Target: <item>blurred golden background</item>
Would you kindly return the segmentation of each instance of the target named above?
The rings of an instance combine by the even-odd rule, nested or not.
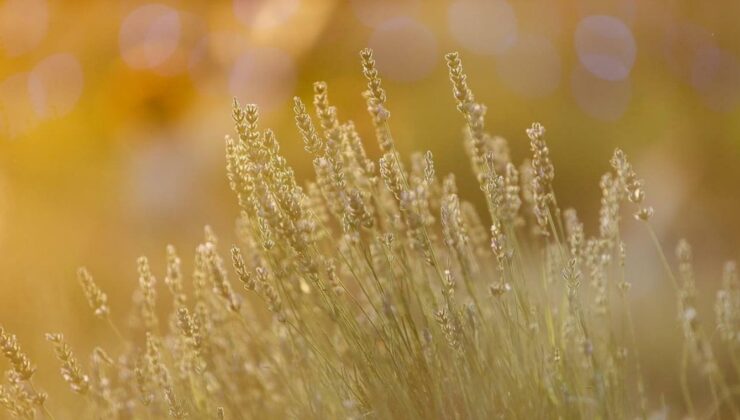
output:
[[[0,0],[0,324],[17,333],[27,351],[46,372],[57,373],[41,334],[62,329],[79,349],[87,350],[93,341],[112,340],[108,331],[91,317],[75,279],[75,268],[85,264],[112,298],[113,317],[123,321],[136,283],[135,258],[146,253],[159,273],[163,272],[165,243],[175,244],[186,262],[206,223],[229,242],[238,208],[224,178],[223,135],[231,132],[230,99],[260,104],[264,125],[274,128],[285,154],[302,178],[312,171],[294,126],[290,99],[297,94],[308,100],[313,80],[326,80],[341,118],[355,120],[371,150],[376,151],[360,92],[364,89],[357,52],[365,46],[373,47],[389,96],[392,129],[403,152],[427,148],[435,154],[439,173],[457,172],[466,198],[478,197],[461,144],[461,118],[455,109],[442,54],[459,50],[478,99],[489,106],[488,128],[508,139],[517,162],[529,153],[523,130],[534,120],[545,124],[556,167],[556,187],[561,205],[576,207],[592,232],[597,226],[600,174],[607,169],[612,150],[619,145],[629,154],[648,187],[648,202],[656,208],[655,224],[669,251],[679,236],[686,236],[696,247],[700,285],[711,298],[724,259],[738,257],[740,226],[740,1],[716,1],[710,6],[694,1],[486,0],[350,0],[118,1]],[[629,253],[646,256],[631,267],[637,304],[666,308],[643,313],[642,325],[646,329],[674,316],[671,297],[660,303],[646,292],[660,289],[664,279],[644,232],[627,222]],[[676,331],[656,331],[646,345],[648,365],[670,342]],[[661,381],[660,366],[655,365],[651,381]]]

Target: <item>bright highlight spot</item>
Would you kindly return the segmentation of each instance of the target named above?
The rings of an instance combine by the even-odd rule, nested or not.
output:
[[[294,15],[300,6],[300,0],[234,0],[233,5],[234,13],[237,19],[244,25],[260,29],[269,29],[281,25]]]
[[[200,93],[208,96],[221,97],[229,95],[229,73],[244,47],[245,40],[236,33],[228,32],[213,32],[199,40],[189,56],[188,69],[190,76]]]
[[[478,54],[497,55],[504,53],[517,41],[517,20],[513,9],[507,2],[498,0],[458,0],[451,5],[448,14],[449,26],[453,37],[465,48]]]
[[[264,111],[269,111],[284,103],[291,97],[296,80],[296,73],[293,60],[288,54],[279,49],[267,48],[254,48],[246,51],[237,59],[230,74],[229,85],[229,92],[243,103],[255,103]]]
[[[664,52],[666,61],[671,71],[691,85],[710,109],[721,112],[734,111],[740,104],[740,61],[736,55],[717,46],[712,34],[706,28],[688,23],[683,23],[670,28],[666,34]]]
[[[691,83],[692,75],[692,69],[699,54],[706,54],[706,50],[711,50],[716,51],[715,43],[710,32],[704,28],[693,24],[682,23],[680,24],[669,26],[664,43],[663,52],[669,69],[687,82]]]
[[[200,15],[179,10],[178,14],[181,28],[176,48],[163,62],[151,70],[155,73],[164,76],[175,76],[187,71],[190,55],[201,39],[204,35],[207,28],[207,24]]]
[[[131,67],[137,69],[151,69],[163,63],[175,52],[180,38],[181,24],[180,17],[177,11],[167,6],[159,4],[147,4],[132,11],[124,20],[121,26],[119,36],[119,46],[124,61]]]
[[[708,107],[716,111],[726,112],[735,110],[740,103],[740,61],[737,56],[727,51],[717,48],[707,48],[699,51],[692,66],[692,84],[701,95]]]
[[[46,0],[5,0],[4,4],[0,5],[0,46],[7,56],[14,57],[25,53],[36,47],[44,38],[48,31],[49,12]]]
[[[550,94],[559,86],[561,78],[561,60],[558,53],[550,41],[546,37],[532,36],[522,36],[516,44],[505,54],[501,56],[497,63],[498,74],[504,84],[515,92],[526,97],[541,97]]]
[[[397,18],[386,22],[378,27],[372,35],[369,41],[369,45],[374,51],[378,68],[384,78],[402,82],[409,82],[419,80],[427,76],[432,71],[438,60],[437,43],[431,31],[420,23],[408,18]]]
[[[631,84],[629,79],[614,81],[609,81],[598,78],[581,66],[576,66],[572,74],[571,81],[571,86],[573,94],[577,104],[585,113],[594,118],[604,121],[615,121],[622,117],[629,105],[631,96]]]
[[[575,48],[581,64],[592,74],[601,79],[613,81],[622,80],[628,77],[635,61],[636,53],[636,44],[631,30],[620,20],[611,16],[597,15],[587,17],[580,21],[575,32]]]
[[[83,72],[80,63],[73,55],[66,53],[59,53],[50,56],[38,63],[30,73],[28,81],[28,92],[35,112],[41,118],[62,116],[71,111],[81,96],[83,85]]]

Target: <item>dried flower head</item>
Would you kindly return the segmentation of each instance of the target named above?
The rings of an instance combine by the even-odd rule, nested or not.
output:
[[[82,267],[78,269],[77,276],[89,305],[94,311],[94,313],[97,317],[104,318],[108,316],[110,312],[107,300],[107,296],[97,285],[89,272],[86,268]]]
[[[305,106],[299,97],[294,97],[294,105],[295,121],[303,139],[306,151],[314,155],[318,155],[323,150],[323,144],[320,137],[315,128],[307,111]]]
[[[58,333],[54,334],[48,333],[45,338],[53,344],[56,356],[61,363],[61,375],[75,393],[82,394],[86,394],[90,388],[90,381],[88,376],[82,373],[78,362],[71,349],[65,341],[63,335]]]
[[[21,380],[27,380],[31,378],[36,369],[31,363],[29,358],[21,349],[14,334],[10,334],[0,327],[0,349],[5,357],[10,363],[13,369],[19,376]]]
[[[183,279],[181,268],[181,261],[173,245],[167,245],[167,260],[166,275],[164,281],[167,286],[174,297],[175,305],[179,307],[185,305],[187,301],[187,297],[184,292]]]
[[[144,326],[147,331],[153,331],[157,329],[158,325],[158,318],[156,312],[156,292],[155,290],[156,280],[151,271],[147,257],[140,257],[137,261],[137,265],[139,277],[139,288],[143,298],[141,306],[141,316],[144,323]]]
[[[549,150],[544,140],[545,129],[540,123],[533,123],[531,127],[525,131],[530,140],[530,145],[533,155],[531,163],[534,174],[532,181],[532,190],[535,207],[534,208],[534,213],[543,233],[547,232],[547,228],[551,218],[549,205],[553,202],[552,186],[552,182],[554,178],[554,168],[549,157]]]

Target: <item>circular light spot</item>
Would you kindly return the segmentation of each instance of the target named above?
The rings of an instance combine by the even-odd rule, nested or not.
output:
[[[176,48],[168,57],[168,58],[151,70],[156,73],[163,76],[175,76],[187,71],[190,55],[193,50],[204,35],[207,25],[200,16],[189,12],[180,11],[178,12],[181,30]]]
[[[159,4],[147,4],[136,9],[127,16],[122,23],[119,35],[119,47],[124,60],[130,67],[137,69],[151,69],[165,62],[175,51],[179,42],[181,27],[180,17],[177,11],[169,7]]]
[[[286,102],[292,94],[295,83],[296,75],[292,58],[281,50],[270,48],[254,48],[246,51],[237,59],[230,74],[229,85],[229,90],[232,95],[237,97],[242,103],[253,103],[259,105],[261,110],[269,111]]]
[[[594,15],[585,18],[579,22],[575,34],[575,47],[581,64],[590,72],[599,78],[612,81],[622,80],[628,77],[634,63],[636,55],[636,47],[635,40],[631,31],[622,21],[612,16]]]
[[[692,84],[702,96],[706,104],[713,110],[725,112],[734,110],[740,103],[740,62],[734,54],[718,48],[707,48],[699,51],[692,66]]]
[[[716,53],[717,51],[714,41],[709,31],[697,25],[682,23],[677,25],[669,25],[666,35],[663,50],[669,69],[687,82],[691,82],[693,69],[698,55],[710,53]]]
[[[629,105],[631,94],[631,84],[629,79],[614,81],[609,81],[597,78],[585,68],[577,65],[573,72],[571,80],[572,90],[574,96],[577,104],[585,113],[594,118],[605,121],[616,121],[624,114]]]
[[[37,122],[28,93],[28,73],[17,73],[10,76],[0,83],[0,133],[4,134],[11,138],[20,136],[32,128]]]
[[[373,27],[380,25],[389,20],[395,18],[413,16],[419,7],[421,2],[420,0],[351,0],[351,6],[353,11],[356,16],[363,24]]]
[[[201,94],[221,98],[229,94],[229,73],[243,49],[246,41],[236,33],[226,32],[213,32],[200,39],[190,54],[188,66],[190,76]]]
[[[504,84],[518,94],[528,97],[540,97],[550,94],[559,86],[561,78],[561,59],[551,42],[547,38],[529,35],[520,37],[518,42],[505,54],[501,56],[497,63],[498,74]]]
[[[83,74],[81,65],[73,55],[65,53],[59,53],[50,56],[38,63],[30,73],[28,81],[28,90],[33,107],[38,117],[62,116],[71,111],[81,95],[83,86]]]
[[[234,13],[237,19],[244,25],[261,29],[269,29],[281,25],[296,13],[300,5],[300,0],[233,0]]]
[[[497,55],[506,51],[515,43],[517,36],[517,20],[513,9],[507,2],[498,0],[487,1],[481,0],[460,0],[454,2],[450,7],[448,13],[449,26],[453,37],[465,48],[479,54]]]
[[[8,56],[18,56],[36,47],[44,38],[48,30],[49,10],[45,0],[6,0],[0,8],[0,44]]]
[[[424,78],[432,71],[437,62],[437,43],[431,31],[422,24],[408,18],[398,18],[389,21],[379,26],[372,35],[369,41],[369,46],[374,50],[378,67],[382,76],[392,80],[404,82],[414,81]]]

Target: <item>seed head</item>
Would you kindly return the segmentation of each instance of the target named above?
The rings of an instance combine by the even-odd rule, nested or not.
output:
[[[314,155],[318,155],[323,148],[323,144],[303,103],[299,97],[294,97],[294,105],[293,109],[295,114],[295,121],[303,139],[306,151]]]
[[[85,395],[89,390],[90,386],[90,381],[88,376],[83,374],[76,358],[65,341],[63,335],[58,333],[56,334],[48,333],[45,338],[53,344],[57,359],[61,362],[61,372],[62,376],[74,392]]]
[[[445,55],[446,60],[449,72],[449,76],[453,86],[453,94],[458,104],[458,108],[462,113],[471,104],[474,102],[474,97],[472,92],[469,88],[466,81],[467,77],[464,71],[458,52],[452,52]]]
[[[158,325],[158,319],[156,313],[156,289],[155,291],[156,280],[151,271],[147,258],[142,256],[137,260],[139,279],[139,287],[143,297],[141,309],[141,314],[146,331],[153,331],[157,329]]]
[[[554,176],[554,168],[549,156],[549,150],[544,140],[545,129],[540,123],[533,123],[531,127],[525,131],[530,140],[530,147],[533,154],[531,163],[533,171],[532,187],[532,191],[534,203],[534,213],[536,217],[542,233],[546,234],[548,227],[550,216],[550,210],[549,205],[553,202],[552,183]]]
[[[168,287],[174,298],[176,306],[181,306],[185,305],[187,298],[184,292],[181,267],[181,261],[173,245],[167,245],[167,264],[166,275],[164,281]]]
[[[82,267],[78,269],[77,276],[90,307],[94,310],[94,313],[97,317],[104,318],[108,316],[110,311],[107,301],[107,296],[97,285],[89,272],[86,268]]]
[[[27,380],[31,378],[36,369],[31,363],[29,358],[27,356],[21,349],[17,341],[17,336],[8,333],[0,326],[0,349],[5,357],[10,363],[13,369],[19,376],[21,380]]]
[[[368,90],[373,105],[378,108],[383,109],[386,101],[386,95],[384,89],[382,88],[381,81],[376,68],[372,49],[366,48],[360,52],[363,73],[368,82]]]

